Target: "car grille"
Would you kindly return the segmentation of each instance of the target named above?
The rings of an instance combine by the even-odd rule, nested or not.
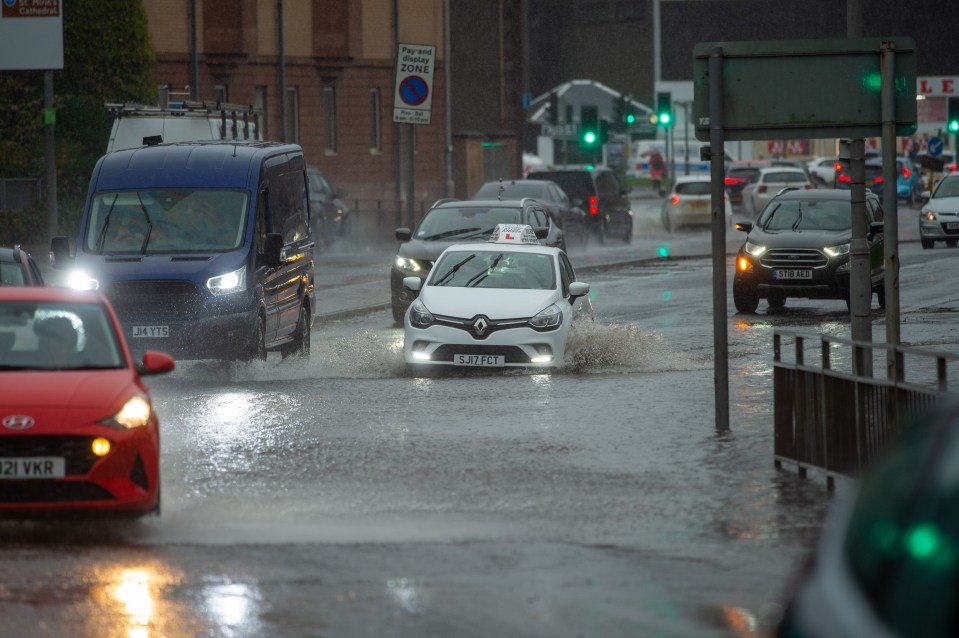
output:
[[[98,485],[80,481],[37,480],[25,480],[23,481],[0,481],[0,503],[43,503],[66,502],[99,501],[109,501],[114,500],[114,496],[106,489]]]
[[[496,320],[491,320],[483,316],[477,316],[470,319],[463,319],[454,317],[442,316],[435,316],[435,323],[438,324],[466,331],[475,339],[482,340],[487,338],[491,334],[502,330],[523,327],[528,327],[528,320],[524,318],[520,318]],[[477,330],[477,321],[482,320],[481,330]]]
[[[65,471],[67,475],[85,475],[89,473],[93,465],[99,458],[91,451],[91,444],[95,437],[67,436],[7,436],[0,438],[0,458],[29,457],[63,457],[65,461]],[[0,483],[6,485],[6,481]]]
[[[455,345],[448,344],[439,347],[431,354],[431,360],[436,361],[452,362],[455,354],[503,356],[506,364],[530,364],[530,358],[518,347],[512,346]]]
[[[827,259],[819,250],[815,249],[790,248],[786,249],[771,249],[764,253],[760,259],[761,266],[768,268],[813,268],[822,267],[827,264]]]
[[[203,300],[193,282],[182,280],[148,280],[146,281],[115,281],[107,287],[105,294],[122,320],[134,320],[145,318],[152,320],[173,319],[194,319],[199,315],[203,305]]]

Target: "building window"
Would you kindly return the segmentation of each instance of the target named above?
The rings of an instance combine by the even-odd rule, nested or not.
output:
[[[162,84],[158,86],[158,102],[159,106],[165,108],[169,107],[170,97],[170,88],[168,84]]]
[[[264,85],[258,85],[254,87],[253,101],[252,105],[258,114],[257,127],[260,132],[262,139],[269,139],[267,128],[267,87]]]
[[[327,153],[335,153],[337,148],[336,139],[336,104],[335,87],[324,87],[323,92],[324,97],[325,137],[325,149]]]
[[[214,94],[215,100],[219,103],[224,103],[224,104],[229,102],[229,94],[228,90],[227,85],[223,84],[214,84]]]
[[[372,153],[378,153],[382,151],[381,118],[381,97],[379,88],[370,89],[370,148]]]
[[[299,110],[298,87],[294,86],[287,87],[286,110],[286,132],[285,141],[289,143],[299,143],[300,130],[299,121]]]

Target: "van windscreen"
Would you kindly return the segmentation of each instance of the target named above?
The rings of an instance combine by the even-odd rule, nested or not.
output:
[[[93,199],[83,241],[86,250],[94,253],[111,254],[156,254],[192,252],[224,252],[236,249],[243,243],[248,207],[248,193],[240,190],[202,189],[152,189],[137,191],[98,192]]]

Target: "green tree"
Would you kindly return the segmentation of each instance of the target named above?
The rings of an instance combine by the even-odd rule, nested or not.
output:
[[[63,18],[64,68],[54,73],[58,186],[62,230],[69,230],[75,226],[92,169],[106,147],[112,122],[111,115],[104,105],[108,101],[130,101],[152,103],[156,101],[156,89],[150,78],[155,58],[149,39],[147,19],[141,0],[71,0],[62,4]],[[4,71],[0,76],[0,147],[0,177],[40,177],[44,172],[43,71]],[[20,238],[36,229],[15,227],[9,232]]]

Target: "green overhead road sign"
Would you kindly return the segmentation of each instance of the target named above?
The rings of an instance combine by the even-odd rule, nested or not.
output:
[[[907,37],[698,43],[694,49],[694,98],[693,113],[696,139],[709,142],[709,84],[708,63],[712,51],[718,47],[722,50],[723,126],[725,140],[745,140],[809,138],[859,138],[881,136],[881,95],[880,52],[884,42],[894,43],[894,106],[896,136],[910,136],[916,131],[916,49],[914,39]]]

